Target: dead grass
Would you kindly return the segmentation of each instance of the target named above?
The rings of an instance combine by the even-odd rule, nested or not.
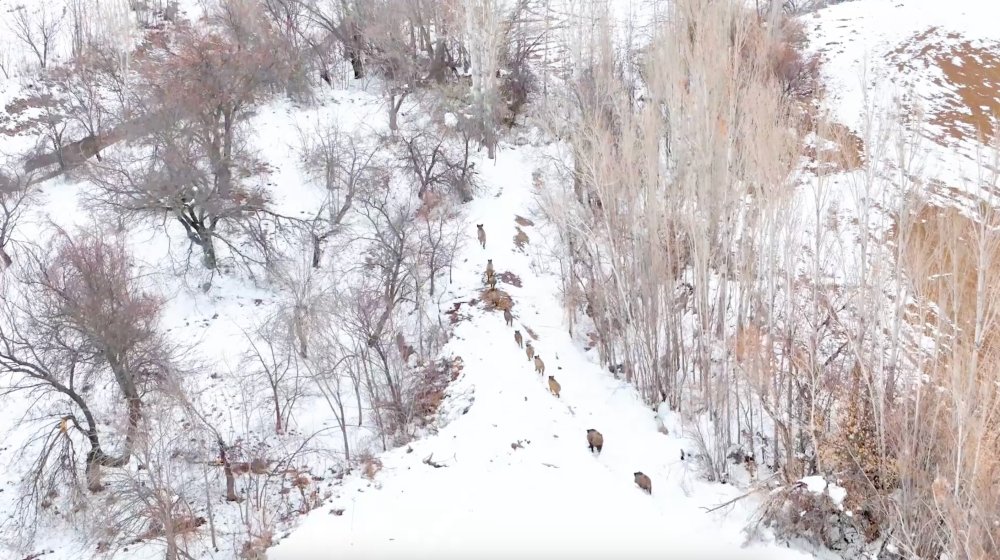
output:
[[[449,384],[458,378],[464,367],[464,363],[460,355],[450,359],[445,358],[429,364],[423,368],[421,375],[420,388],[415,398],[416,410],[420,417],[428,420],[435,415],[443,400]]]
[[[931,124],[939,126],[944,135],[934,140],[942,142],[948,137],[957,140],[981,140],[991,136],[995,126],[994,120],[1000,115],[1000,42],[974,44],[955,33],[942,34],[938,28],[933,27],[915,35],[898,47],[890,56],[901,73],[925,74],[928,70],[932,70],[932,82],[941,88],[940,99],[929,105],[928,110]]]
[[[525,325],[523,325],[525,332],[531,340],[537,341],[539,338],[536,332],[534,331],[529,327]]]
[[[977,287],[980,262],[986,263],[985,277],[991,292],[997,292],[992,286],[1000,273],[1000,249],[995,242],[988,249],[990,253],[982,260],[978,254],[977,227],[972,220],[954,208],[947,208],[928,204],[922,207],[916,216],[910,230],[903,256],[903,267],[913,280],[918,297],[932,303],[955,322],[959,332],[949,334],[971,335],[974,331],[977,309]],[[987,332],[984,342],[987,348],[999,348],[1000,334],[995,328]],[[995,300],[992,293],[987,296],[988,300]]]
[[[863,139],[845,125],[827,120],[814,114],[807,114],[802,118],[800,133],[815,132],[819,145],[804,145],[803,154],[807,160],[807,167],[819,176],[856,170],[860,167],[864,157],[865,148]]]
[[[534,222],[530,220],[519,215],[515,215],[515,223],[520,226],[529,227],[534,225]]]
[[[383,465],[379,458],[375,457],[369,453],[366,453],[359,458],[361,463],[363,476],[373,481],[378,472],[382,469]]]
[[[941,526],[947,535],[963,535],[942,542],[938,535],[913,533],[911,546],[920,553],[946,546],[952,557],[982,560],[998,558],[1000,538],[1000,487],[995,484],[1000,472],[1000,395],[997,389],[997,369],[1000,365],[1000,334],[994,325],[1000,303],[1000,287],[995,279],[1000,271],[1000,238],[996,232],[1000,217],[985,205],[975,215],[990,227],[984,235],[984,226],[956,209],[927,204],[919,209],[909,229],[902,264],[919,301],[937,305],[938,314],[911,312],[907,320],[933,337],[935,329],[944,336],[937,354],[921,364],[922,373],[936,390],[925,392],[912,415],[897,415],[890,440],[896,449],[898,472],[913,498],[899,506],[905,514],[899,518],[910,527]],[[987,325],[980,348],[974,338],[976,321],[980,313]],[[955,491],[951,483],[956,482],[962,491]]]

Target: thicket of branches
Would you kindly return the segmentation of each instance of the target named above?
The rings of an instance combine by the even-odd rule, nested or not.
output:
[[[521,111],[532,91],[524,53],[501,48],[502,41],[469,28],[462,7],[416,1],[388,0],[374,4],[301,0],[222,0],[207,5],[206,19],[186,22],[171,3],[69,2],[64,21],[50,10],[17,12],[21,40],[36,47],[40,116],[27,122],[38,138],[35,151],[0,174],[0,253],[4,266],[0,320],[0,384],[9,398],[33,397],[26,416],[32,436],[18,450],[27,466],[17,515],[5,522],[28,554],[35,528],[62,522],[81,528],[98,554],[150,541],[163,543],[167,560],[182,559],[207,548],[231,548],[241,558],[262,558],[277,525],[320,504],[317,480],[346,473],[370,461],[374,452],[408,440],[427,418],[428,376],[447,337],[447,323],[434,313],[459,245],[458,206],[477,192],[471,152],[481,146],[495,150],[504,111]],[[268,155],[252,149],[252,120],[261,104],[282,97],[309,104],[313,89],[333,84],[347,67],[352,79],[374,80],[384,92],[391,124],[389,135],[344,133],[336,122],[318,122],[298,139],[304,175],[321,194],[319,205],[307,214],[286,217],[274,210],[266,184]],[[205,359],[161,330],[163,300],[157,275],[175,262],[149,262],[129,248],[136,227],[187,247],[204,265],[178,269],[206,291],[219,275],[241,276],[276,295],[258,324],[242,325],[246,349],[232,369]],[[63,173],[90,184],[84,201],[95,219],[85,230],[49,232],[22,244],[18,223],[37,182]],[[487,1],[478,13],[526,46],[525,24],[508,32],[504,22],[516,16]],[[337,425],[334,439],[305,421],[306,404],[324,403]],[[443,125],[439,97],[451,99],[451,111],[477,107],[460,130]],[[404,103],[426,104],[432,121],[414,124],[399,117]],[[502,57],[508,57],[516,78],[498,78]],[[470,51],[484,58],[473,66]]]
[[[996,169],[984,160],[970,207],[962,213],[934,207],[920,193],[919,129],[892,124],[907,120],[870,99],[864,130],[854,139],[832,125],[814,108],[816,63],[801,56],[802,33],[771,4],[755,13],[736,2],[673,1],[647,48],[633,52],[618,50],[606,18],[595,15],[590,49],[581,49],[569,97],[557,111],[558,130],[567,136],[572,166],[556,177],[545,206],[560,231],[566,296],[575,328],[594,332],[603,361],[638,387],[650,403],[664,403],[685,416],[708,477],[725,482],[740,463],[774,475],[792,490],[776,494],[760,518],[786,536],[805,537],[848,554],[893,549],[917,558],[992,558],[998,553],[996,458],[1000,449],[996,382],[992,372],[993,290],[987,280],[997,247],[992,208]],[[820,475],[847,488],[850,517],[822,500],[811,501],[805,518],[793,483],[809,475]],[[837,188],[828,175],[848,170],[849,188]],[[799,173],[806,173],[807,189],[799,188]]]
[[[959,211],[941,210],[920,195],[917,131],[890,124],[902,120],[872,102],[860,137],[847,137],[817,110],[817,62],[801,55],[805,34],[787,15],[818,8],[825,0],[743,2],[676,0],[656,9],[652,28],[629,28],[623,47],[607,2],[575,2],[573,14],[553,14],[547,1],[309,0],[218,0],[202,22],[183,21],[172,2],[68,1],[66,8],[15,9],[7,27],[38,71],[37,146],[25,166],[0,171],[0,258],[4,266],[0,320],[0,372],[6,394],[32,396],[31,437],[20,449],[28,468],[17,520],[26,539],[42,513],[90,523],[98,552],[158,540],[172,560],[197,547],[230,547],[243,558],[261,558],[279,521],[318,505],[320,469],[338,476],[412,435],[426,413],[427,379],[436,373],[448,326],[434,310],[459,245],[458,208],[476,194],[475,149],[494,157],[506,129],[548,110],[571,165],[546,180],[545,209],[556,226],[571,330],[594,335],[603,361],[653,402],[682,412],[708,478],[727,483],[737,463],[766,469],[787,486],[816,473],[847,488],[850,517],[816,503],[817,516],[789,515],[797,498],[784,491],[765,506],[760,520],[787,535],[806,536],[830,547],[887,545],[919,558],[996,558],[999,551],[1000,398],[995,379],[995,289],[989,281],[998,247],[993,206],[998,162],[982,160],[977,200]],[[231,371],[198,363],[159,330],[163,301],[127,243],[127,230],[136,223],[183,235],[210,275],[241,273],[276,294],[271,314],[242,329],[247,349]],[[297,217],[278,214],[266,187],[267,155],[251,149],[251,123],[260,104],[282,96],[308,104],[313,91],[350,82],[379,88],[389,132],[359,136],[324,121],[300,132],[298,151],[305,174],[321,194],[315,209]],[[63,173],[93,183],[88,202],[101,222],[90,231],[58,231],[47,240],[23,244],[15,233],[36,181]],[[305,402],[322,403],[336,420],[337,453],[318,448],[323,432],[303,433]],[[240,417],[223,419],[213,399],[223,392]],[[849,171],[847,189],[829,179],[830,170]],[[22,71],[0,52],[0,72]]]

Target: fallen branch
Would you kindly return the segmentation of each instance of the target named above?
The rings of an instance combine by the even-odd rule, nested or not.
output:
[[[442,464],[432,461],[433,453],[432,453],[421,462],[432,467],[437,468],[447,467],[447,465]]]
[[[708,514],[733,504],[741,500],[766,489],[761,483],[765,483],[777,475],[773,475],[757,484],[758,486],[746,493],[736,497],[721,504],[710,508],[703,506],[701,506]]]
[[[760,491],[762,488],[756,488],[744,494],[743,494],[721,504],[711,508],[700,506],[707,512],[705,513],[710,513],[728,506],[733,504]]]

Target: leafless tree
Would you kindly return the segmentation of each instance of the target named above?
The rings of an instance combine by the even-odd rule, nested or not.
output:
[[[374,19],[376,14],[383,13],[378,2],[358,2],[347,0],[296,0],[297,5],[302,9],[311,23],[323,30],[327,37],[319,40],[310,39],[311,46],[321,59],[321,78],[330,83],[330,67],[327,54],[328,45],[337,44],[341,46],[344,58],[350,62],[355,80],[365,78],[366,70],[365,57],[368,50],[366,34],[367,28]]]
[[[0,365],[9,377],[12,390],[59,396],[59,432],[43,446],[36,467],[34,494],[44,495],[49,489],[39,486],[43,472],[76,467],[75,461],[59,464],[59,457],[74,459],[74,435],[82,436],[87,446],[85,465],[87,487],[93,492],[102,490],[101,467],[121,467],[129,462],[141,420],[142,397],[150,384],[170,375],[171,353],[155,328],[160,307],[158,299],[143,292],[122,240],[93,234],[78,234],[74,239],[63,233],[47,256],[35,254],[18,270],[17,283],[7,283],[2,314]],[[101,409],[96,408],[92,390],[104,378],[111,378],[125,407],[124,438],[119,455],[108,454],[103,443]],[[60,457],[51,455],[52,449],[62,449]]]
[[[27,7],[21,6],[14,10],[14,15],[8,23],[8,27],[15,36],[30,49],[37,59],[42,70],[47,69],[51,52],[54,48],[66,13],[65,6],[60,10],[43,2],[35,14],[29,13]]]
[[[179,34],[175,52],[162,63],[148,63],[143,70],[144,87],[148,89],[147,112],[156,115],[154,130],[140,146],[124,149],[95,168],[94,179],[104,189],[99,200],[122,212],[165,212],[182,224],[189,239],[202,250],[205,266],[212,270],[217,264],[216,244],[220,225],[265,208],[263,191],[243,185],[242,180],[258,173],[257,163],[246,145],[245,120],[255,100],[284,75],[284,62],[272,56],[265,41],[241,43],[234,39],[209,32],[186,30]]]
[[[11,253],[14,233],[18,223],[26,207],[26,203],[30,201],[32,192],[31,188],[32,178],[31,174],[22,173],[16,166],[2,166],[0,170],[0,261],[5,269],[13,263]]]
[[[463,202],[471,201],[475,190],[475,176],[474,165],[471,161],[467,142],[460,151],[454,148],[454,139],[441,131],[431,130],[407,131],[400,133],[399,158],[405,168],[414,174],[418,185],[417,196],[422,198],[429,193],[448,196],[455,195]]]
[[[504,26],[505,33],[500,46],[499,64],[500,72],[498,88],[499,99],[505,104],[505,112],[501,120],[509,126],[513,125],[538,87],[537,69],[533,63],[540,53],[548,38],[543,27],[537,22],[546,18],[532,17],[529,0],[518,0],[511,9]]]
[[[157,421],[147,423],[142,433],[136,438],[133,448],[134,455],[141,468],[135,470],[125,469],[115,471],[109,478],[109,484],[115,488],[115,499],[109,501],[107,507],[96,512],[94,523],[98,528],[96,532],[100,547],[105,550],[120,550],[146,542],[163,542],[166,560],[177,560],[191,557],[187,551],[192,543],[199,541],[198,534],[206,532],[207,520],[198,515],[202,482],[199,471],[193,467],[191,460],[198,452],[197,446],[192,446],[192,422],[185,418],[183,411],[176,408],[171,399],[157,403],[153,416]]]
[[[251,348],[245,359],[247,366],[243,369],[258,373],[269,393],[273,405],[275,433],[280,435],[286,432],[296,404],[303,393],[303,378],[299,363],[294,354],[293,345],[288,343],[290,339],[287,330],[280,322],[273,319],[252,333],[244,333]]]
[[[311,221],[309,226],[312,243],[312,266],[317,269],[321,265],[324,247],[332,237],[339,233],[357,198],[364,196],[378,184],[387,182],[388,177],[373,164],[378,147],[374,145],[366,145],[358,137],[342,132],[335,126],[325,127],[321,126],[309,132],[303,132],[301,136],[300,154],[305,163],[306,169],[325,190],[324,199]]]

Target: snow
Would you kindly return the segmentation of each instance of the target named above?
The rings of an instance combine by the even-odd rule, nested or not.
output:
[[[799,482],[805,485],[810,492],[818,494],[822,494],[825,490],[827,486],[826,480],[821,476],[816,475],[803,478]]]
[[[741,494],[737,487],[703,482],[691,461],[680,461],[680,449],[692,446],[675,434],[683,433],[681,419],[668,412],[658,417],[624,381],[616,380],[566,331],[556,270],[551,268],[541,241],[554,238],[539,216],[538,197],[531,189],[531,171],[546,162],[546,150],[503,146],[494,162],[477,163],[487,190],[469,206],[464,220],[469,235],[454,275],[455,291],[466,290],[466,302],[481,288],[481,274],[487,258],[492,258],[499,274],[513,273],[523,282],[520,288],[501,281],[500,288],[512,294],[515,329],[537,333],[533,344],[550,374],[562,385],[561,398],[555,398],[514,341],[512,328],[504,325],[502,314],[477,307],[457,326],[445,352],[463,357],[464,373],[451,387],[440,416],[454,419],[435,434],[381,456],[383,467],[370,481],[359,474],[347,477],[332,499],[304,519],[299,527],[268,552],[271,560],[301,560],[332,557],[437,558],[468,557],[508,557],[512,555],[598,557],[661,557],[666,554],[702,557],[801,559],[813,556],[781,546],[760,544],[744,547],[743,528],[755,503],[750,499],[712,513],[703,511]],[[531,219],[537,225],[523,228],[530,238],[525,255],[513,245],[516,215]],[[600,456],[591,455],[585,439],[589,427],[602,432],[606,444]],[[633,483],[636,470],[652,478],[653,495],[647,496]],[[484,224],[488,239],[485,251],[475,241],[475,224]],[[437,469],[423,462],[429,456],[443,467]],[[668,436],[659,431],[659,422],[667,423]]]
[[[825,494],[830,497],[834,504],[842,509],[843,507],[843,502],[847,495],[846,489],[833,483],[829,483],[823,476],[815,475],[800,479],[799,483],[804,485],[809,492],[820,495]]]
[[[758,504],[752,496],[712,512],[705,511],[742,495],[747,489],[703,481],[696,460],[681,461],[679,452],[696,448],[682,434],[700,419],[683,418],[661,406],[652,411],[630,386],[600,366],[595,352],[585,350],[584,333],[568,334],[554,252],[556,233],[544,224],[543,193],[533,190],[532,171],[550,166],[559,146],[501,145],[496,161],[476,159],[485,189],[462,210],[466,242],[438,312],[462,301],[462,317],[442,354],[462,357],[464,372],[450,387],[431,434],[379,456],[383,466],[372,481],[357,473],[322,487],[333,495],[282,537],[268,555],[271,560],[379,557],[434,558],[498,556],[671,557],[793,560],[818,556],[769,542],[746,544],[743,529]],[[839,121],[861,131],[866,105],[891,103],[899,91],[911,90],[927,104],[942,93],[918,76],[901,75],[883,61],[900,43],[931,26],[973,41],[997,40],[1000,3],[971,0],[868,0],[841,3],[804,18],[813,50],[824,53],[828,105]],[[273,311],[281,295],[240,278],[217,276],[208,294],[198,288],[197,270],[184,283],[155,265],[169,254],[182,255],[188,247],[174,225],[169,241],[153,226],[133,226],[128,242],[138,250],[142,267],[157,271],[151,281],[169,298],[162,324],[174,342],[187,344],[224,372],[238,368],[247,329]],[[303,108],[284,100],[268,104],[256,111],[254,145],[274,168],[268,177],[276,209],[289,216],[314,210],[321,194],[302,172],[296,149],[299,133],[334,118],[349,132],[373,137],[387,128],[386,111],[377,95],[339,90],[322,93],[318,106]],[[505,326],[501,313],[466,304],[482,290],[481,274],[487,258],[493,258],[499,274],[510,272],[521,280],[519,288],[501,279],[500,288],[513,295],[515,327],[530,339],[552,375],[563,385],[557,400],[514,342],[512,328]],[[255,429],[267,425],[269,413],[260,395],[249,395],[229,378],[219,381],[197,378],[190,388],[225,428],[244,421]],[[46,182],[20,236],[32,240],[50,218],[62,225],[87,225],[92,218],[79,201],[81,185],[61,178]],[[797,199],[795,222],[832,208],[845,215],[858,215],[849,174],[832,176]],[[9,516],[23,467],[13,452],[31,432],[12,428],[0,448],[0,512]],[[41,549],[53,550],[47,560],[83,558],[83,541],[71,528],[55,522],[45,525]],[[953,180],[970,175],[967,163],[956,162],[955,147],[937,146],[925,173]],[[325,405],[309,402],[297,425],[304,433],[336,424]],[[842,508],[847,490],[818,476],[801,479],[811,492],[825,493]],[[27,402],[8,400],[0,408],[0,427],[20,427]],[[134,547],[119,557],[131,560],[163,557],[157,544]],[[521,227],[531,240],[523,253],[512,243],[517,215],[535,223]],[[586,429],[602,431],[606,446],[598,457],[586,448]],[[362,449],[373,437],[370,425],[351,430],[350,443]],[[336,457],[341,445],[333,429],[315,442]],[[16,80],[0,81],[0,102],[5,105],[19,90]],[[3,138],[2,153],[21,152],[27,144],[24,137]],[[646,496],[632,480],[636,470],[651,476],[653,493]],[[238,511],[216,502],[216,514],[238,525]],[[485,252],[475,241],[475,224],[484,224],[488,239]],[[850,231],[826,242],[831,248],[851,246]],[[192,0],[184,0],[181,10],[194,15],[204,9]],[[637,13],[642,7],[618,1],[618,12]],[[198,558],[232,558],[235,554],[203,552]],[[446,112],[443,124],[456,127],[458,116]],[[814,145],[830,147],[831,141],[813,138]],[[844,263],[831,258],[831,267],[843,271]],[[534,142],[542,135],[535,129],[528,135]],[[440,469],[423,462],[430,456]],[[0,557],[11,556],[0,545]]]

